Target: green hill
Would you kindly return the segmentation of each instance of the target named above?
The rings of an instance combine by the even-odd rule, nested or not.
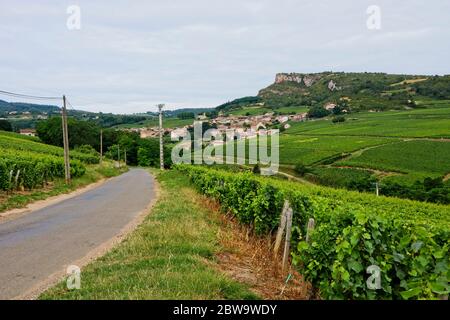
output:
[[[22,188],[28,189],[32,189],[44,186],[47,182],[57,178],[64,177],[64,166],[63,149],[55,146],[48,145],[41,143],[35,138],[27,137],[10,132],[0,131],[0,190],[6,191],[19,190]],[[87,153],[83,153],[75,151],[71,151],[71,173],[73,177],[83,176],[86,171],[85,164],[98,163],[98,157]]]
[[[52,105],[45,105],[25,103],[13,102],[7,102],[0,99],[0,114],[11,112],[16,112],[20,113],[24,112],[37,113],[57,113],[61,110],[59,107]]]
[[[276,76],[275,83],[263,89],[258,93],[258,97],[268,106],[276,108],[294,105],[323,105],[327,103],[337,103],[344,101],[350,111],[371,110],[382,110],[401,109],[415,107],[415,100],[440,99],[450,99],[450,76],[397,75],[378,73],[342,73],[325,72],[312,74],[287,74],[281,73]]]
[[[277,111],[281,108],[301,106],[323,106],[328,103],[345,103],[347,109],[354,112],[366,110],[375,110],[379,111],[386,110],[412,108],[418,107],[416,101],[441,100],[450,99],[450,76],[404,75],[398,75],[382,73],[354,73],[334,72],[310,73],[309,74],[297,73],[280,73],[276,75],[275,82],[267,87],[260,90],[257,96],[240,98],[221,105],[215,108],[219,111],[228,112],[237,111],[245,115],[248,109],[262,108],[261,112],[271,109]]]

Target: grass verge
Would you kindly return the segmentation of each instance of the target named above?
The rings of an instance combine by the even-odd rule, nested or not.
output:
[[[0,213],[11,209],[22,208],[35,201],[44,200],[50,197],[71,192],[77,189],[81,188],[98,181],[103,178],[107,178],[119,175],[127,170],[126,168],[118,169],[113,167],[112,163],[104,162],[103,166],[97,165],[90,165],[86,166],[86,172],[83,176],[72,179],[72,183],[70,185],[66,185],[64,179],[58,178],[53,181],[48,185],[42,188],[29,191],[15,192],[9,194],[5,192],[0,192]]]
[[[43,293],[39,299],[254,299],[258,298],[247,286],[231,279],[218,270],[216,254],[222,250],[218,237],[221,222],[219,215],[211,214],[210,210],[202,204],[202,197],[195,192],[189,184],[188,178],[175,170],[156,173],[161,187],[161,194],[151,213],[133,233],[112,251],[85,267],[81,274],[81,290],[68,291],[64,282]]]

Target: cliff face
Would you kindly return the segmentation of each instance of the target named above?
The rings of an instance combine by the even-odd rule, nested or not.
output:
[[[275,79],[275,83],[292,82],[301,83],[302,81],[302,76],[301,74],[293,73],[277,73]]]
[[[294,82],[299,84],[303,84],[307,87],[311,87],[315,82],[321,79],[321,78],[325,75],[320,73],[314,74],[289,73],[277,73],[275,79],[275,84],[278,84],[286,82]]]

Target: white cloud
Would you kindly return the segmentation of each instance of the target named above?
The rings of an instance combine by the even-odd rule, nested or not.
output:
[[[373,1],[325,0],[320,2],[311,0],[213,1],[202,0],[144,1],[95,1],[79,0],[82,17],[82,30],[69,32],[66,27],[66,8],[73,1],[30,1],[0,0],[0,39],[2,46],[0,53],[0,89],[23,92],[68,94],[74,104],[96,111],[133,112],[156,109],[153,105],[162,101],[174,106],[193,107],[213,106],[236,97],[256,94],[258,90],[272,82],[276,72],[319,72],[325,70],[360,71],[376,71],[425,74],[450,73],[450,60],[441,58],[449,53],[450,46],[446,40],[450,35],[450,27],[447,15],[450,5],[438,0],[428,1],[426,6],[419,0],[397,1],[379,0],[377,4],[382,8],[382,31],[369,31],[366,27],[366,9]]]

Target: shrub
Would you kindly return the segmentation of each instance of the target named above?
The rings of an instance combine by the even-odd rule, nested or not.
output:
[[[88,145],[82,145],[77,147],[71,152],[71,156],[85,163],[90,164],[98,164],[100,161],[100,155],[92,146]]]
[[[9,131],[9,132],[13,130],[11,123],[9,121],[2,119],[0,119],[0,130],[5,131]]]
[[[315,106],[311,108],[310,109],[308,112],[308,118],[322,118],[328,116],[330,113],[331,112],[327,110],[321,106]]]
[[[333,118],[332,121],[334,123],[341,123],[346,121],[346,118],[343,116],[337,116]]]
[[[441,295],[448,295],[449,291],[450,207],[419,203],[413,201],[381,197],[323,187],[307,186],[296,183],[258,177],[248,173],[232,173],[209,169],[202,167],[181,165],[176,167],[187,173],[199,191],[218,200],[221,204],[223,209],[234,214],[240,222],[251,225],[257,234],[269,233],[276,229],[284,199],[288,199],[294,211],[292,240],[293,246],[292,252],[293,260],[307,280],[320,289],[321,295],[325,298],[338,299],[399,299],[436,298]],[[366,268],[374,264],[380,268],[381,282],[381,290],[368,290],[366,283]],[[309,244],[304,241],[308,218],[314,218],[317,223]]]
[[[304,176],[305,174],[310,172],[309,168],[303,164],[301,163],[297,163],[294,168],[294,171],[301,176]]]

